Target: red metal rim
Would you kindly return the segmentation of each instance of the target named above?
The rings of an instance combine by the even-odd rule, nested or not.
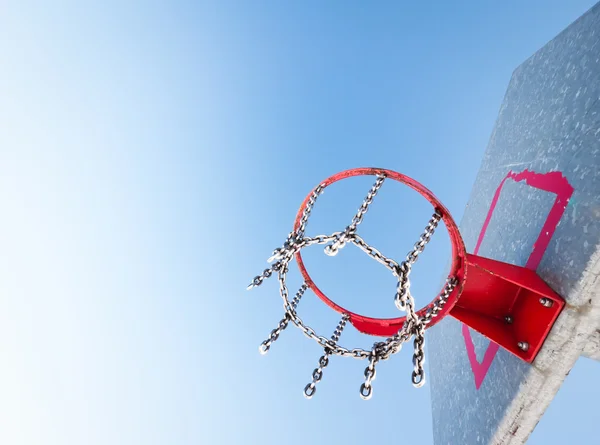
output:
[[[464,281],[466,277],[466,250],[457,225],[449,212],[433,193],[421,184],[413,179],[400,173],[391,170],[376,168],[355,168],[338,173],[326,179],[321,184],[325,187],[344,179],[356,176],[369,175],[384,175],[388,178],[405,184],[425,197],[441,215],[450,237],[452,249],[452,260],[449,275],[457,279],[458,283],[450,295],[443,309],[439,312],[438,316],[433,318],[427,327],[433,326],[446,315],[455,305],[462,291]],[[349,315],[349,320],[357,330],[366,334],[378,336],[390,336],[395,334],[404,324],[406,317],[392,318],[385,319],[369,317],[352,312],[337,304],[326,296],[318,287],[311,278],[303,262],[301,251],[298,251],[295,256],[301,273],[307,285],[320,299],[337,312]],[[299,228],[301,218],[305,207],[312,194],[312,191],[305,199],[300,207],[294,223],[294,231]],[[418,311],[418,315],[423,315],[427,309],[433,306],[432,302]]]

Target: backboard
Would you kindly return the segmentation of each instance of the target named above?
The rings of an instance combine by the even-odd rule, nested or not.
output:
[[[460,226],[468,252],[535,270],[567,303],[535,361],[530,365],[448,316],[428,332],[428,347],[432,401],[434,441],[436,445],[477,444],[520,444],[525,442],[581,354],[600,360],[600,2],[516,69],[511,79]]]

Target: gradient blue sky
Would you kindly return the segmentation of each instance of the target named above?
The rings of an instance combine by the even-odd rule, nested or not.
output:
[[[370,164],[401,171],[426,183],[460,220],[512,70],[595,3],[591,0],[512,2],[317,2],[49,2],[4,2],[0,9],[0,204],[0,355],[0,442],[8,444],[148,444],[297,443],[432,442],[428,386],[418,391],[410,386],[410,357],[405,353],[379,370],[373,399],[365,404],[357,395],[365,363],[333,359],[312,402],[300,396],[322,351],[294,330],[285,333],[266,358],[258,355],[257,346],[282,315],[275,281],[248,295],[244,290],[250,278],[264,268],[264,260],[289,232],[295,211],[306,193],[323,178],[343,169]],[[590,390],[590,379],[597,382],[598,364],[586,361],[578,365],[529,443],[545,444],[583,441],[596,431],[591,405],[599,396]],[[342,280],[339,273],[359,273],[350,253],[343,262],[321,272],[326,288],[341,286],[344,302],[357,309],[383,311],[385,300],[360,298],[380,281]],[[352,215],[371,182],[359,182],[333,196],[311,228],[340,230]],[[313,298],[301,303],[311,324],[329,334],[338,320]],[[422,264],[438,268],[421,290],[437,288],[445,261],[443,241]],[[370,229],[374,239],[414,242],[417,231],[404,236],[380,213],[389,226]],[[388,201],[393,217],[422,228],[427,216],[409,214]]]

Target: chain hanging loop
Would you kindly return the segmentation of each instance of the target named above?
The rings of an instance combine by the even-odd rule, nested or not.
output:
[[[263,355],[267,354],[273,342],[277,340],[282,331],[287,328],[289,322],[291,317],[289,313],[286,311],[284,318],[281,319],[277,327],[271,331],[268,338],[264,341],[263,341],[259,347],[259,352]],[[303,295],[308,288],[307,284],[303,283],[291,303],[291,306],[295,312],[295,310]]]
[[[364,372],[365,382],[361,386],[359,392],[360,395],[363,400],[369,400],[372,396],[372,382],[376,377],[376,370],[375,366],[382,357],[382,353],[386,347],[386,342],[376,342],[373,346],[369,356],[369,363]]]
[[[406,259],[396,268],[396,273],[399,279],[395,300],[395,304],[398,309],[406,312],[408,299],[410,298],[410,283],[409,276],[413,265],[417,260],[419,255],[424,251],[425,247],[429,242],[437,227],[441,218],[441,214],[436,210],[427,225],[424,231],[413,248],[407,255]]]
[[[318,196],[322,194],[325,187],[324,184],[319,184],[312,193],[305,207],[296,233],[299,238],[303,237],[305,232],[308,219],[317,200]]]
[[[330,256],[335,256],[341,248],[343,248],[348,240],[356,231],[358,226],[362,221],[370,206],[385,180],[385,175],[378,175],[376,181],[369,191],[362,204],[353,218],[351,224],[346,228],[335,242],[325,247],[325,253]]]
[[[304,387],[304,396],[308,399],[312,398],[316,391],[316,385],[322,378],[324,368],[329,364],[329,358],[332,353],[332,348],[328,346],[324,348],[324,354],[319,359],[319,363],[318,367],[314,369],[311,382]],[[333,345],[336,345],[339,340],[341,333],[342,333],[349,318],[349,314],[344,314],[337,326],[331,338]]]
[[[411,378],[414,386],[418,388],[422,387],[425,383],[424,362],[425,358],[424,351],[424,326],[420,321],[416,328],[413,345],[414,345],[413,363],[414,367]]]

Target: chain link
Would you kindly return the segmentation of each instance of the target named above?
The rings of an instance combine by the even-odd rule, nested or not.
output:
[[[278,274],[280,289],[280,294],[284,302],[284,308],[290,315],[290,321],[302,331],[305,336],[314,340],[324,348],[330,348],[333,354],[345,357],[351,357],[359,359],[368,358],[369,352],[361,348],[357,348],[350,350],[340,346],[331,340],[317,334],[314,329],[304,323],[292,307],[289,298],[289,292],[286,283],[287,268],[281,268]],[[336,237],[333,235],[329,237],[324,236],[313,238],[312,244],[323,244],[331,241]]]
[[[292,246],[296,243],[299,238],[295,232],[290,232],[287,237],[282,246],[275,249],[274,250],[271,257],[267,259],[268,263],[281,259]]]
[[[271,261],[276,260],[271,266],[271,267],[264,270],[263,273],[255,277],[247,287],[247,290],[250,290],[261,285],[265,279],[270,278],[274,272],[278,272],[284,265],[286,266],[293,257],[296,252],[310,245],[317,244],[325,244],[337,238],[341,232],[334,232],[331,236],[321,235],[313,238],[309,237],[298,238],[295,236],[288,236],[283,248],[275,249],[273,256],[268,260]]]
[[[414,369],[412,375],[412,382],[415,387],[421,387],[425,384],[424,363],[425,356],[424,355],[424,332],[425,326],[421,323],[419,323],[417,330],[415,334],[413,343],[414,347],[413,361]]]
[[[415,387],[420,387],[425,384],[424,361],[425,357],[424,350],[424,331],[427,324],[416,313],[414,299],[410,291],[410,281],[409,276],[412,266],[417,260],[419,255],[424,251],[425,247],[430,240],[441,219],[441,214],[436,210],[412,251],[407,255],[406,260],[402,263],[398,269],[398,276],[399,278],[395,300],[396,307],[401,310],[406,311],[407,322],[410,319],[414,325],[414,339],[413,343],[414,347],[413,361],[414,369],[412,373],[412,382]],[[437,303],[434,307],[438,307],[440,302],[438,298]],[[444,296],[447,299],[449,292]],[[446,300],[443,300],[442,308]]]
[[[284,317],[279,323],[277,328],[273,329],[266,340],[262,342],[259,347],[259,351],[263,356],[268,352],[273,342],[277,340],[282,331],[287,328],[290,318],[289,312],[286,312]],[[291,303],[291,307],[295,310],[303,295],[308,288],[307,284],[303,283]]]
[[[303,237],[310,214],[315,204],[318,197],[323,191],[325,187],[324,184],[320,184],[312,193],[303,211],[303,212],[298,229],[296,232],[299,237]]]
[[[369,356],[369,365],[365,369],[364,374],[365,378],[365,382],[361,385],[360,390],[360,395],[363,400],[369,400],[372,396],[372,382],[376,377],[376,371],[375,366],[380,359],[380,349],[384,343],[375,343],[373,347]]]
[[[415,244],[413,249],[407,256],[407,260],[411,266],[413,264],[417,261],[419,255],[424,251],[426,245],[430,240],[431,237],[434,233],[442,217],[440,213],[436,210],[418,241]]]
[[[247,287],[247,290],[257,287],[261,285],[265,279],[272,277],[273,272],[277,272],[281,266],[282,263],[279,260],[270,267],[264,270],[262,274],[256,276]]]
[[[399,264],[394,260],[383,255],[379,250],[365,242],[358,234],[355,233],[349,236],[348,240],[358,247],[378,262],[383,265],[390,270],[393,274],[397,276],[397,272],[399,268]]]
[[[431,305],[427,307],[424,314],[421,318],[422,322],[426,325],[430,323],[439,313],[444,307],[450,295],[455,288],[459,281],[452,277],[448,277],[445,286],[441,292]]]
[[[409,277],[413,264],[417,261],[418,257],[424,250],[426,245],[430,240],[441,219],[441,214],[436,210],[418,241],[414,246],[413,250],[408,253],[405,261],[404,261],[398,266],[396,274],[399,278],[399,281],[395,299],[395,303],[398,309],[403,311],[407,311],[410,298],[410,282]]]
[[[324,353],[319,359],[319,364],[317,368],[315,368],[312,374],[312,380],[304,389],[304,396],[308,399],[312,398],[316,391],[316,385],[322,378],[324,368],[329,364],[329,357],[331,354],[331,348],[325,346]],[[330,339],[336,344],[337,344],[346,324],[349,319],[349,314],[344,314]]]
[[[351,235],[356,231],[357,227],[362,221],[370,205],[385,181],[385,175],[378,175],[376,181],[369,191],[366,197],[352,220],[351,224],[346,228],[335,242],[325,247],[325,253],[330,256],[334,256],[338,253],[339,249],[343,248]]]

